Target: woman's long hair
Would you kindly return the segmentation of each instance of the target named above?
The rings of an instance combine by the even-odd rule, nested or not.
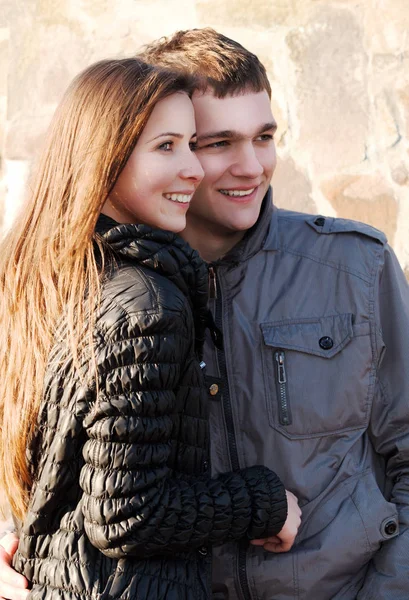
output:
[[[130,155],[156,103],[171,94],[180,91],[191,92],[192,80],[151,66],[136,58],[101,61],[91,66],[76,78],[67,91],[52,121],[43,153],[31,185],[31,191],[20,215],[0,245],[0,483],[5,491],[14,516],[22,519],[27,509],[29,492],[32,484],[26,452],[36,428],[46,366],[56,329],[64,313],[68,346],[76,362],[84,337],[81,333],[94,323],[96,307],[86,310],[86,298],[99,298],[101,277],[95,254],[95,227],[100,211]]]

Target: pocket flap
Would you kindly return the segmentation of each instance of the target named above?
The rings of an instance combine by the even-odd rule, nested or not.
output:
[[[261,323],[261,327],[265,344],[272,347],[295,350],[327,358],[331,358],[341,350],[353,337],[353,317],[351,313],[315,318],[305,318],[297,320],[287,320],[276,322]]]

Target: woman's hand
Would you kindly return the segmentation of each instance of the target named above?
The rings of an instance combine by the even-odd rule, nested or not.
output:
[[[22,575],[16,572],[11,565],[13,557],[17,549],[19,540],[17,536],[13,533],[7,533],[0,541],[0,600],[26,600],[29,593],[27,579]]]
[[[301,522],[301,510],[298,505],[298,501],[295,495],[286,490],[288,510],[286,522],[280,532],[275,536],[269,538],[253,540],[250,543],[257,546],[263,546],[266,551],[278,553],[286,552],[290,550],[293,544]]]

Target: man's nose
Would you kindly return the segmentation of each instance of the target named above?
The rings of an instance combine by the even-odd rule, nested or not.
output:
[[[232,175],[250,178],[255,178],[260,176],[265,171],[258,157],[257,152],[253,145],[254,144],[246,144],[237,150],[236,160],[230,169]]]

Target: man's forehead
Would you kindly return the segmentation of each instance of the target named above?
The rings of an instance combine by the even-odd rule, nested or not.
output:
[[[196,124],[198,135],[205,134],[209,131],[227,130],[247,132],[251,134],[253,130],[258,130],[264,123],[273,122],[274,120],[271,109],[270,100],[266,91],[258,92],[247,92],[235,95],[228,95],[222,98],[218,98],[209,89],[205,92],[195,92],[192,99],[195,110]]]

